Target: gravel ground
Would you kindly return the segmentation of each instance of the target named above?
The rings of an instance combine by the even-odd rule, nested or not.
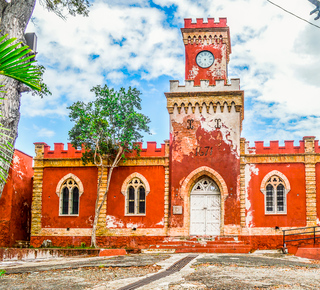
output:
[[[245,290],[270,289],[285,290],[292,289],[297,290],[320,289],[320,262],[277,254],[243,255],[223,254],[202,254],[178,272],[139,288],[139,290],[158,289],[178,290],[183,289],[207,289],[228,290],[232,289]],[[76,289],[115,290],[152,275],[157,272],[164,271],[174,263],[189,254],[174,254],[172,255],[136,255],[120,257],[106,260],[92,261],[92,266],[86,268],[84,259],[81,263],[81,267],[77,268],[73,266],[68,269],[50,270],[45,270],[41,265],[33,268],[33,272],[24,272],[17,274],[7,274],[0,277],[0,289]]]
[[[150,266],[132,267],[98,267],[82,268],[66,270],[56,270],[17,274],[13,274],[5,275],[0,278],[0,289],[12,290],[25,289],[35,289],[39,290],[46,289],[89,289],[98,284],[104,283],[108,281],[112,281],[129,278],[133,276],[136,277],[140,277],[152,273],[157,273],[162,267],[155,265]]]
[[[244,266],[238,266],[236,263],[230,266],[203,264],[195,267],[195,272],[185,277],[186,281],[198,283],[204,287],[203,289],[214,289],[218,290],[229,289],[253,289],[313,289],[320,289],[320,268],[299,267],[265,266],[248,267]],[[170,288],[173,289],[180,289],[178,288]]]

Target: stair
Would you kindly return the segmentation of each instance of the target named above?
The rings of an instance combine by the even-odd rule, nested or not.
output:
[[[164,252],[185,253],[249,253],[251,249],[250,245],[246,244],[242,241],[238,241],[237,238],[231,237],[222,237],[206,238],[202,237],[182,238],[170,238],[172,237],[166,239],[162,242],[155,245],[150,245],[148,249],[143,252],[150,252],[154,251],[158,252],[163,250]]]

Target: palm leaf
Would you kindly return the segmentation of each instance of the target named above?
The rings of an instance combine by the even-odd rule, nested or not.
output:
[[[16,39],[14,38],[6,40],[7,34],[0,38],[0,74],[17,80],[25,84],[31,88],[40,91],[41,89],[40,80],[41,82],[41,72],[32,65],[35,61],[28,61],[35,57],[32,55],[28,55],[31,51],[28,46],[24,46],[17,48],[21,43],[12,44]]]

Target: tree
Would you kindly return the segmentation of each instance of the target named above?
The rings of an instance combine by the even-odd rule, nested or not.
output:
[[[28,54],[32,51],[26,46],[21,47],[21,43],[12,44],[17,39],[13,38],[6,40],[7,35],[0,37],[0,75],[8,77],[17,80],[26,85],[34,90],[41,91],[41,72],[39,68],[33,65],[32,64],[36,61],[30,61],[34,56]],[[13,153],[13,146],[10,141],[10,137],[8,134],[9,129],[4,127],[0,122],[0,134],[1,138],[0,145],[0,160],[2,161],[0,167],[0,184],[2,188],[5,184],[10,165],[11,157]],[[1,93],[6,93],[5,91],[1,91]],[[4,87],[4,85],[0,85],[0,87]],[[2,116],[0,110],[0,118]],[[1,198],[2,189],[0,193]],[[3,96],[0,99],[3,100]]]
[[[136,110],[141,110],[141,102],[140,93],[137,89],[129,87],[127,91],[123,88],[118,91],[110,89],[105,84],[103,87],[99,86],[93,87],[92,90],[96,96],[95,100],[86,104],[79,101],[67,108],[71,110],[69,115],[70,119],[75,122],[74,126],[69,132],[69,138],[74,147],[78,148],[84,145],[85,151],[82,156],[82,160],[84,164],[91,162],[96,165],[99,169],[97,196],[95,207],[95,215],[93,225],[91,240],[91,246],[96,246],[96,233],[98,218],[102,207],[107,198],[108,193],[113,170],[116,168],[126,152],[139,149],[134,143],[142,139],[141,131],[149,132],[148,124],[150,119]],[[99,195],[102,184],[102,178],[106,168],[108,168],[106,189],[103,195],[102,201],[99,202]]]
[[[0,36],[8,34],[9,38],[16,38],[19,42],[26,43],[24,36],[26,27],[30,19],[36,3],[36,0],[0,0]],[[0,118],[0,122],[4,128],[6,128],[12,144],[14,144],[17,137],[19,118],[20,120],[20,105],[21,93],[25,91],[25,86],[20,81],[5,77],[4,78],[3,85],[5,86],[6,94],[6,98],[0,106],[0,111],[2,115]],[[76,15],[77,14],[87,16],[89,4],[88,0],[39,0],[42,5],[50,11],[52,11],[61,17],[65,18],[64,14]],[[0,167],[6,166],[6,162],[0,158]],[[8,156],[9,161],[11,162],[13,154],[11,152]],[[2,192],[4,184],[0,184],[0,195]]]

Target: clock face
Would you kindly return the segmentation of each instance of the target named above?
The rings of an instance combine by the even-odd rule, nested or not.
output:
[[[201,51],[196,57],[196,63],[202,68],[207,68],[211,66],[214,62],[214,56],[211,52],[207,51]]]

